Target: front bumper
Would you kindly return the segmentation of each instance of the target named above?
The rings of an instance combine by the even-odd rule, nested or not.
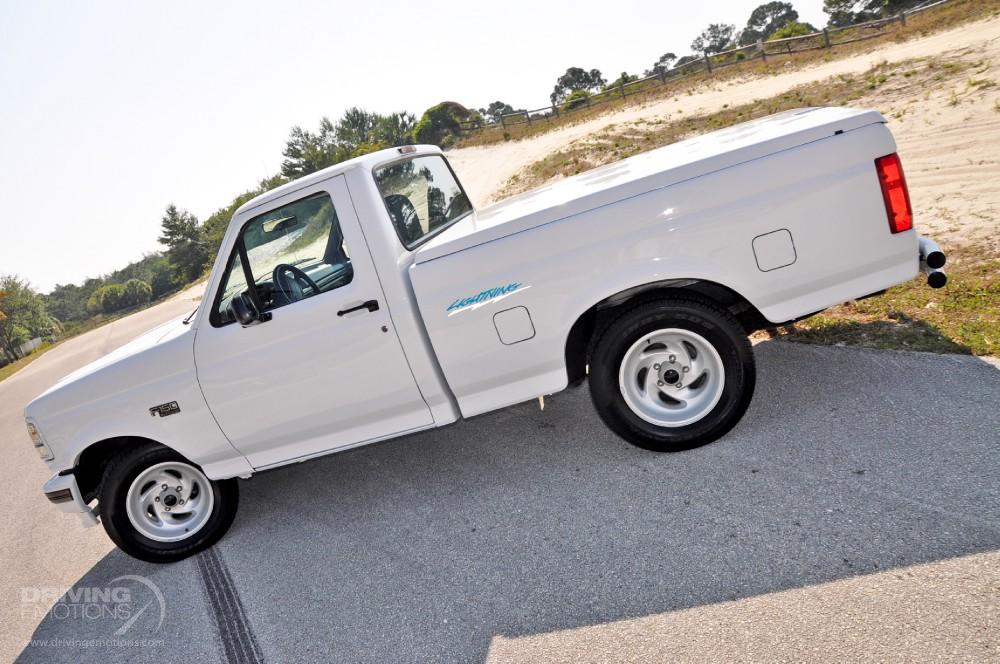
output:
[[[98,524],[98,520],[93,510],[84,501],[77,482],[73,474],[61,475],[57,474],[51,478],[44,484],[43,491],[47,498],[63,512],[78,514],[84,527],[90,527]]]

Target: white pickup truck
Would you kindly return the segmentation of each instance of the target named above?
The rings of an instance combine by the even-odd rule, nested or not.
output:
[[[384,150],[345,162],[282,186],[243,205],[231,221],[197,312],[160,327],[67,377],[29,404],[25,417],[32,442],[55,474],[43,489],[49,500],[93,525],[100,519],[112,540],[132,556],[159,562],[181,559],[219,540],[233,520],[238,498],[236,477],[443,425],[587,382],[596,410],[609,427],[630,443],[655,451],[683,450],[718,439],[737,423],[751,400],[756,378],[750,331],[798,319],[911,279],[923,268],[933,286],[943,285],[943,253],[913,230],[909,198],[892,135],[878,112],[840,108],[815,108],[786,112],[671,145],[546,186],[475,211],[445,157],[435,146],[413,146]]]

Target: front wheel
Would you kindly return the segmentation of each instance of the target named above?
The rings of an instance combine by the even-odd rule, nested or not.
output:
[[[152,443],[139,445],[115,457],[106,469],[98,497],[102,522],[107,533],[117,546],[130,555],[145,561],[160,563],[178,561],[212,545],[225,534],[234,519],[238,503],[238,488],[235,479],[210,481],[199,468],[168,448]]]
[[[699,299],[678,298],[648,302],[627,310],[607,324],[598,334],[590,361],[590,392],[597,411],[607,425],[624,439],[642,448],[662,452],[689,449],[717,440],[735,426],[750,404],[755,384],[755,366],[752,348],[741,326],[729,312]]]

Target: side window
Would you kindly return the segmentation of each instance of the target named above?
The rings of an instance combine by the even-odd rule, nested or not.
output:
[[[230,304],[234,297],[249,296],[248,283],[252,282],[265,312],[349,284],[353,278],[353,269],[334,206],[328,194],[320,193],[273,210],[254,218],[244,226],[232,255],[213,309],[211,322],[217,326],[234,322]],[[248,265],[243,264],[244,249]]]
[[[438,155],[417,157],[378,168],[374,171],[374,176],[392,222],[404,246],[410,249],[420,242],[423,238],[443,228],[472,211],[472,206],[444,158]]]

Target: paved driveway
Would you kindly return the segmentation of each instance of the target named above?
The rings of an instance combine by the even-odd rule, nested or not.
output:
[[[3,656],[30,661],[562,661],[640,659],[996,659],[1000,636],[1000,370],[976,358],[818,347],[768,341],[756,347],[760,379],[754,403],[743,422],[724,439],[702,449],[661,456],[630,447],[605,430],[592,410],[585,388],[550,397],[543,412],[528,403],[442,429],[269,472],[241,484],[241,511],[231,532],[214,551],[169,567],[139,563],[110,548],[99,528],[85,531],[47,505],[37,489],[46,474],[21,430],[18,412],[50,362],[66,369],[78,358],[42,357],[32,370],[0,385],[0,424],[7,460],[0,472],[16,493],[3,501]],[[131,615],[70,616],[44,612],[51,603],[33,600],[33,589],[60,586],[80,590],[128,586]],[[150,639],[126,649],[127,639]]]

